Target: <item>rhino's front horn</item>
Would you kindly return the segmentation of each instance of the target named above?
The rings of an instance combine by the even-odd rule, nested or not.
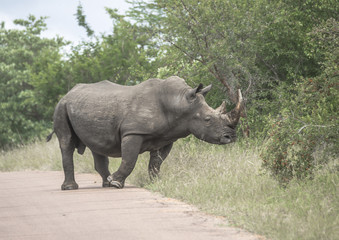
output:
[[[238,90],[238,101],[235,108],[226,114],[226,115],[230,121],[230,125],[234,127],[237,125],[240,118],[241,113],[243,108],[243,99],[242,94],[239,88]]]

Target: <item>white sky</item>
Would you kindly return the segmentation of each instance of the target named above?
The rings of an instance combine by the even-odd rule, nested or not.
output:
[[[47,26],[47,30],[41,35],[44,37],[52,38],[57,35],[62,36],[67,40],[73,41],[75,43],[87,39],[85,29],[79,26],[78,26],[76,18],[74,15],[77,9],[78,3],[81,2],[87,23],[94,30],[96,34],[106,32],[112,32],[112,22],[105,10],[105,7],[114,8],[118,9],[119,13],[123,13],[131,6],[123,0],[0,0],[0,22],[5,21],[5,28],[14,28],[13,19],[27,19],[28,15],[31,14],[35,15],[37,18],[41,16],[46,16],[50,17],[46,20]]]

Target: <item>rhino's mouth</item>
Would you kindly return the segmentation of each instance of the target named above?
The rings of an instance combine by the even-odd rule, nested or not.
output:
[[[229,131],[225,131],[222,136],[221,136],[219,140],[220,142],[220,144],[227,144],[233,142],[237,141],[236,140],[236,136],[235,132]]]
[[[214,144],[222,145],[230,143],[235,141],[236,140],[236,136],[231,134],[223,134],[222,136],[218,135],[221,137],[212,137],[212,138],[207,136],[203,134],[203,135],[196,137],[199,138],[201,140]]]
[[[227,135],[226,135],[222,137],[221,136],[220,143],[223,144],[227,144],[232,142],[232,140],[231,136]]]

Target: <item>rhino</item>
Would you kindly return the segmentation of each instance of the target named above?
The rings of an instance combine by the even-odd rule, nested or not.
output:
[[[194,88],[189,87],[184,79],[174,76],[165,79],[150,79],[134,86],[124,86],[113,83],[107,80],[90,84],[78,84],[73,88],[58,102],[53,115],[54,128],[52,133],[46,138],[49,142],[54,132],[57,136],[62,156],[62,162],[65,178],[60,189],[65,190],[79,189],[75,180],[74,172],[73,154],[76,148],[79,154],[83,154],[86,147],[91,150],[94,160],[95,170],[102,176],[102,187],[123,188],[126,179],[134,168],[139,154],[148,151],[150,155],[148,170],[150,178],[153,179],[158,176],[161,165],[171,151],[173,143],[177,140],[192,134],[199,139],[214,144],[227,144],[236,141],[236,127],[239,120],[243,104],[243,99],[238,89],[238,102],[233,110],[227,113],[225,101],[216,109],[211,108],[206,102],[204,97],[211,89],[212,85],[205,87],[201,84]],[[117,171],[111,174],[108,167],[109,163],[108,157],[122,157],[121,164]]]

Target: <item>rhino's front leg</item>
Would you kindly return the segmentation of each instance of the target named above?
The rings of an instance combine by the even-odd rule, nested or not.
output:
[[[151,179],[152,180],[157,177],[160,171],[160,167],[163,162],[166,158],[170,152],[173,145],[173,143],[171,143],[158,150],[150,152],[150,159],[148,169],[149,175]]]
[[[124,186],[125,180],[130,174],[134,168],[138,157],[143,140],[143,136],[133,135],[128,135],[122,139],[121,149],[122,153],[122,161],[120,166],[116,172],[111,175],[107,177],[107,179],[111,184],[113,186],[117,188],[123,188]]]

